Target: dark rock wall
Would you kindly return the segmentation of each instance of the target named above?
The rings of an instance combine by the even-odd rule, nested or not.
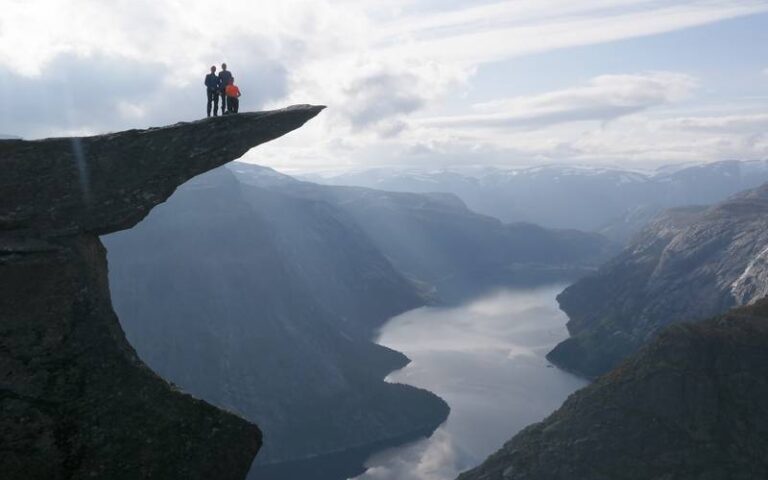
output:
[[[150,478],[243,478],[255,453],[261,444],[261,435],[256,427],[200,401],[176,391],[142,364],[126,341],[111,307],[107,282],[105,251],[97,239],[84,236],[54,244],[57,250],[1,261],[0,299],[2,355],[0,360],[3,382],[0,392],[1,424],[0,462],[4,479],[110,478],[115,479]],[[229,466],[219,475],[221,463]]]

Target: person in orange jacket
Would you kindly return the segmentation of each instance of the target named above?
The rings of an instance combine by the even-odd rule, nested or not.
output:
[[[238,113],[239,107],[239,97],[242,95],[239,89],[234,83],[234,77],[230,79],[228,86],[226,86],[225,91],[227,97],[227,101],[228,113]]]

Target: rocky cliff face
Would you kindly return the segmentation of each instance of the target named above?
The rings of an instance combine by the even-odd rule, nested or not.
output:
[[[294,130],[319,113],[322,107],[299,106],[277,111],[245,114],[160,128],[83,138],[66,138],[35,141],[0,140],[0,294],[0,470],[6,479],[141,478],[243,478],[262,441],[257,427],[176,390],[143,365],[125,339],[111,306],[104,249],[97,235],[132,227],[187,179],[241,156],[250,148]]]
[[[587,376],[596,376],[609,370],[623,358],[651,339],[663,326],[683,321],[704,319],[738,305],[746,305],[766,295],[768,282],[768,185],[738,195],[711,208],[695,207],[670,210],[650,224],[623,253],[600,269],[595,275],[582,279],[567,289],[557,298],[570,319],[568,327],[572,337],[558,345],[547,357],[560,366]]]
[[[701,323],[672,326],[618,368],[569,398],[561,408],[542,422],[526,428],[477,468],[460,476],[459,480],[662,480],[750,480],[768,478],[768,462],[764,454],[768,446],[768,349],[768,301],[763,300],[756,304]]]

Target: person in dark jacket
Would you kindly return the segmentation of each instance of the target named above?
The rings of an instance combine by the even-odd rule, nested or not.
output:
[[[213,107],[213,115],[217,116],[219,94],[221,87],[219,78],[216,74],[216,67],[211,65],[210,72],[207,76],[206,74],[204,85],[205,84],[207,92],[207,117],[211,117],[212,105]]]
[[[232,73],[227,70],[227,64],[222,62],[221,67],[221,71],[218,76],[219,80],[219,86],[221,99],[222,115],[227,111],[227,103],[226,86],[230,84],[233,78]]]

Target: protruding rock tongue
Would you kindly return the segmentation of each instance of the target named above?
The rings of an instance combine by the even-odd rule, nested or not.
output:
[[[58,138],[35,141],[9,140],[0,143],[0,231],[31,230],[42,236],[60,236],[87,232],[99,235],[130,228],[144,218],[154,206],[166,200],[176,188],[192,177],[239,158],[251,148],[284,135],[300,127],[323,110],[322,106],[299,105],[279,110],[239,114],[158,128],[79,138]]]

